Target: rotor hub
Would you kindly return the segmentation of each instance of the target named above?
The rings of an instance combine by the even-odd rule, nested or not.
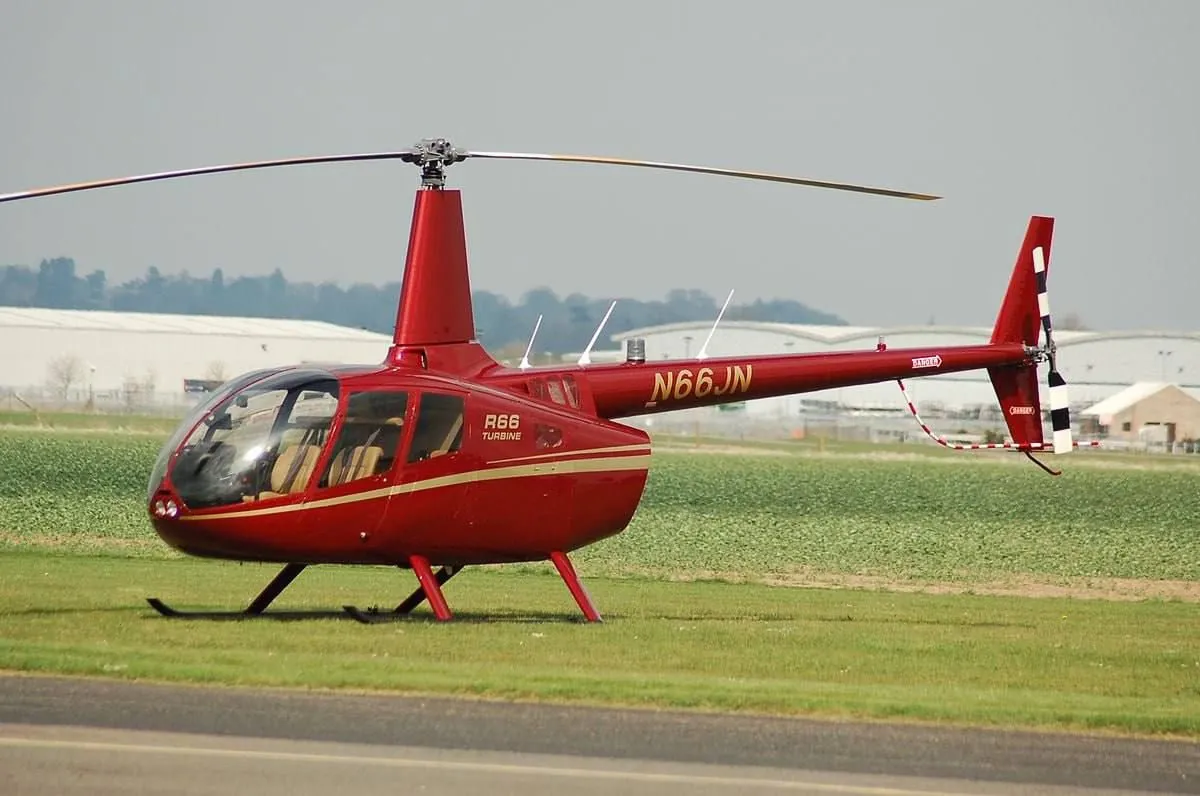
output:
[[[1049,362],[1053,370],[1055,366],[1057,347],[1052,339],[1048,343],[1041,346],[1025,346],[1025,351],[1030,360],[1037,363]]]
[[[466,159],[468,153],[454,147],[446,138],[423,139],[415,144],[410,152],[400,158],[405,162],[415,164],[421,168],[421,189],[444,189],[446,167]]]

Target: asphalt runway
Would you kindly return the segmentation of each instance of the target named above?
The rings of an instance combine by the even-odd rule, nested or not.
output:
[[[861,794],[873,796],[942,796],[954,794],[1200,793],[1200,743],[647,711],[580,708],[465,700],[156,685],[100,680],[0,675],[0,794],[11,795],[138,793],[208,794],[411,793],[430,794],[604,794]]]

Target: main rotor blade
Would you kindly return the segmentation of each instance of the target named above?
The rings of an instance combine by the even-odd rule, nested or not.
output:
[[[467,157],[498,159],[555,161],[621,165],[737,177],[848,191],[927,201],[941,199],[937,196],[844,183],[811,180],[767,173],[711,167],[605,157],[552,154],[468,151],[463,154]]]
[[[283,166],[354,161],[364,161],[411,158],[412,150],[405,151],[299,157],[194,168],[55,186],[0,195],[0,203],[16,200],[136,183],[199,175]]]

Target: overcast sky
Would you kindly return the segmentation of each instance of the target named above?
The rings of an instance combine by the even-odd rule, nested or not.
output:
[[[793,298],[861,325],[939,322],[991,325],[1030,213],[1058,217],[1049,285],[1056,315],[1076,312],[1095,329],[1200,329],[1197,121],[1200,117],[1200,2],[799,0],[773,2],[365,1],[5,0],[0,35],[0,191],[239,160],[403,148],[423,137],[445,136],[464,148],[611,155],[753,169],[941,194],[945,200],[926,203],[724,178],[574,164],[470,161],[449,170],[451,186],[463,189],[473,286],[516,297],[534,286],[598,296],[662,297],[670,287],[697,287],[718,296]],[[280,266],[290,280],[383,283],[401,276],[417,172],[410,165],[369,163],[316,166],[186,179],[0,205],[0,264],[28,263],[63,254],[120,282],[156,265],[166,272],[261,274]]]

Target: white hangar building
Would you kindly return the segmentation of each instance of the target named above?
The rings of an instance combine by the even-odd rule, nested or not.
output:
[[[1133,383],[1147,381],[1173,383],[1200,398],[1200,332],[1123,331],[1119,332],[1055,331],[1059,368],[1068,384],[1072,408],[1084,408],[1112,396]],[[987,343],[992,328],[954,327],[871,327],[800,325],[756,322],[722,322],[709,342],[708,356],[735,356],[740,354],[815,353],[874,349],[882,336],[889,348],[931,347]],[[823,402],[842,405],[843,410],[870,412],[901,410],[905,405],[895,382],[882,383],[748,402],[747,412],[789,418]],[[943,408],[949,411],[998,406],[985,370],[937,376],[906,379],[906,386],[919,408]],[[647,360],[695,357],[713,327],[711,322],[669,324],[632,330],[611,337],[623,347],[628,339],[644,338]],[[1048,406],[1045,383],[1041,384],[1043,407]]]
[[[103,403],[127,401],[134,392],[140,405],[179,406],[194,401],[204,382],[221,381],[249,371],[270,366],[316,362],[382,363],[391,343],[391,336],[314,321],[33,308],[0,307],[0,393],[14,392],[28,399],[73,403],[84,401],[90,396]]]

